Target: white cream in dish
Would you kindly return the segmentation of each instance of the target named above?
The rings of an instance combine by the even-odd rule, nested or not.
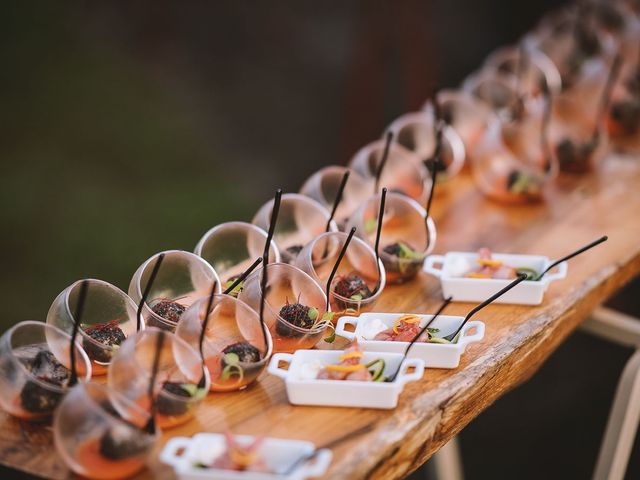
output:
[[[361,338],[365,340],[373,340],[379,333],[388,329],[389,328],[382,320],[378,318],[374,318],[363,325],[361,329]]]
[[[226,448],[224,442],[212,442],[210,443],[196,443],[189,451],[189,463],[194,466],[201,465],[212,465],[216,459],[225,453]]]

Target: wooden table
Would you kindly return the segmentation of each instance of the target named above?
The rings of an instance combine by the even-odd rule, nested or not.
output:
[[[544,203],[539,205],[505,206],[484,199],[476,190],[468,174],[461,175],[441,189],[434,201],[438,237],[436,252],[453,250],[472,251],[484,245],[501,252],[541,254],[556,258],[604,234],[609,234],[609,241],[586,254],[571,260],[567,279],[551,284],[542,306],[534,307],[497,305],[489,307],[477,316],[487,324],[485,340],[468,348],[456,370],[428,370],[422,380],[407,385],[395,410],[387,411],[346,408],[298,407],[288,404],[282,380],[264,374],[257,383],[240,393],[210,394],[192,422],[164,433],[161,444],[174,435],[190,435],[200,431],[220,432],[228,429],[238,434],[267,434],[272,436],[311,440],[319,445],[369,424],[376,426],[373,430],[335,449],[333,462],[326,479],[402,478],[417,468],[501,395],[529,378],[544,361],[594,308],[640,272],[640,164],[636,159],[609,158],[599,173],[580,177],[562,177],[555,182]],[[50,429],[18,422],[0,413],[0,463],[24,471],[52,478],[69,478],[70,474],[54,450]],[[442,299],[437,279],[421,274],[417,279],[404,285],[386,288],[377,310],[395,312],[433,312]],[[449,306],[448,314],[465,314],[473,305],[459,303]],[[157,452],[151,462],[151,469],[164,469],[154,477],[169,475],[166,469],[158,463]],[[139,478],[151,478],[151,472],[140,473]]]

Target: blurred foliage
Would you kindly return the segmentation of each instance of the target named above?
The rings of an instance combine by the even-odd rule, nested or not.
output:
[[[1,290],[6,297],[0,331],[23,319],[44,319],[52,299],[69,284],[82,277],[98,277],[127,290],[129,279],[139,264],[157,251],[172,248],[192,250],[200,236],[213,225],[231,219],[251,220],[251,216],[279,187],[292,192],[318,167],[332,163],[345,164],[357,148],[379,136],[387,123],[400,114],[422,105],[436,76],[445,85],[455,85],[497,44],[515,40],[553,0],[522,5],[506,0],[456,0],[387,2],[383,0],[272,2],[190,2],[188,8],[180,2],[161,0],[154,2],[86,2],[4,1],[0,18],[0,218]]]

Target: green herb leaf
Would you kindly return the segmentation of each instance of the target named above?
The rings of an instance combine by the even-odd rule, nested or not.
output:
[[[232,366],[238,365],[240,361],[239,357],[236,353],[232,352],[231,352],[224,355],[223,359],[225,364]]]
[[[310,319],[313,321],[314,321],[318,318],[319,312],[317,308],[313,307],[311,307],[308,312],[307,314],[309,319]]]

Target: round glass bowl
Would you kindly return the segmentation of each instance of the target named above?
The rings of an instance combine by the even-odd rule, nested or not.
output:
[[[538,50],[545,54],[555,65],[561,77],[563,90],[571,88],[580,81],[583,73],[591,68],[592,62],[605,58],[613,58],[617,49],[615,40],[604,35],[586,21],[580,29],[576,29],[576,11],[565,10],[554,18],[544,22],[532,33],[525,37],[525,44],[529,50]]]
[[[511,150],[504,144],[499,128],[491,127],[477,148],[472,165],[473,176],[476,184],[484,195],[504,203],[524,203],[542,200],[543,190],[548,178],[544,171],[531,165],[515,156]]]
[[[220,224],[212,228],[200,239],[195,249],[195,254],[200,256],[210,264],[221,278],[224,288],[229,285],[251,265],[257,258],[262,257],[267,237],[267,232],[255,225],[245,222],[234,221]],[[281,261],[280,252],[272,239],[269,252],[269,263],[276,263]]]
[[[269,361],[273,347],[270,333],[267,327],[261,324],[258,313],[242,301],[228,295],[215,295],[210,312],[203,344],[203,352],[211,381],[210,390],[216,392],[238,390],[243,389],[256,380]],[[192,346],[195,350],[199,351],[199,343],[209,298],[203,298],[194,303],[185,313],[175,333]]]
[[[371,193],[373,189],[373,179],[366,179],[354,171],[346,167],[333,165],[322,168],[309,177],[303,185],[299,193],[307,196],[318,202],[329,211],[332,210],[345,172],[350,171],[349,177],[344,189],[341,201],[333,218],[341,230],[351,215],[358,207]]]
[[[0,403],[3,409],[13,416],[23,420],[34,421],[48,419],[68,390],[67,385],[70,378],[70,353],[71,337],[63,331],[51,325],[35,321],[23,321],[13,326],[0,337],[0,388],[2,392]],[[76,340],[75,351],[75,361],[78,380],[89,381],[92,372],[90,360]]]
[[[560,95],[554,98],[549,130],[549,140],[552,154],[556,163],[561,171],[573,173],[582,173],[596,169],[600,164],[608,149],[608,135],[604,128],[598,128],[599,135],[595,135],[597,127],[596,112],[592,109],[587,109],[583,103],[565,95]]]
[[[392,284],[402,283],[411,279],[420,271],[426,257],[434,249],[436,242],[436,230],[435,225],[431,217],[425,222],[426,212],[416,201],[400,194],[389,192],[386,199],[380,239],[380,258],[384,264],[387,283]],[[377,194],[366,201],[353,216],[348,227],[356,227],[356,235],[364,240],[370,247],[374,249],[381,195]]]
[[[159,433],[149,434],[141,429],[142,425],[135,425],[126,421],[118,414],[112,401],[115,396],[114,392],[110,392],[105,386],[94,382],[81,384],[70,390],[61,403],[55,414],[53,426],[54,441],[57,451],[72,471],[81,476],[94,479],[116,479],[128,477],[144,468],[147,459],[159,437]],[[120,405],[126,405],[128,410],[137,412],[136,417],[142,418],[149,415],[139,407],[123,398],[119,398]]]
[[[156,425],[162,429],[169,428],[182,424],[191,419],[198,404],[205,398],[210,386],[209,371],[203,368],[200,353],[175,334],[155,328],[147,328],[126,340],[113,358],[109,368],[107,380],[109,389],[116,394],[111,398],[119,415],[136,425],[143,425],[147,420],[151,406],[148,390],[151,379],[155,354],[159,340],[157,335],[164,335],[164,343],[159,359],[159,366],[154,388],[156,397]],[[205,380],[202,388],[198,387],[203,375]],[[135,409],[130,408],[132,403],[136,405]]]
[[[60,293],[53,302],[47,315],[47,323],[57,327],[69,334],[72,333],[75,322],[73,314],[76,308],[81,285],[84,281],[89,283],[80,328],[78,335],[84,349],[92,363],[93,376],[106,374],[109,363],[114,353],[128,336],[136,332],[137,320],[137,307],[128,295],[116,287],[104,281],[93,279],[88,279],[75,282]]]
[[[483,68],[492,68],[498,71],[519,77],[518,81],[521,89],[525,93],[529,96],[538,96],[544,93],[544,84],[553,95],[559,93],[562,87],[562,82],[560,74],[557,68],[548,56],[539,51],[527,49],[525,53],[525,58],[522,59],[522,48],[516,46],[500,47],[489,55],[486,60]],[[520,61],[527,63],[521,67]]]
[[[384,266],[380,260],[377,265],[374,250],[361,239],[353,237],[348,247],[333,280],[330,290],[330,305],[332,311],[337,312],[352,310],[357,313],[370,310],[379,298],[386,284],[386,276]],[[346,233],[337,233],[329,232],[319,236],[307,245],[298,256],[296,266],[313,278],[321,288],[326,290],[326,285],[330,275],[348,236]]]
[[[284,263],[293,263],[298,254],[307,243],[318,235],[326,230],[330,216],[330,212],[315,200],[300,194],[288,193],[281,196],[281,202],[273,239],[278,247]],[[253,218],[252,223],[268,232],[274,200],[272,199],[261,207]],[[332,220],[329,226],[330,231],[338,231],[336,223]]]
[[[464,143],[465,151],[467,160],[472,157],[476,144],[482,137],[486,129],[492,123],[499,121],[494,112],[483,102],[469,93],[461,90],[454,90],[446,89],[438,92],[436,99],[438,103],[442,118],[446,123],[452,127]],[[433,115],[433,103],[429,100],[425,105],[423,109]]]
[[[612,144],[616,150],[628,153],[640,153],[640,70],[634,65],[623,72],[613,91],[606,121],[606,128]]]
[[[143,316],[147,325],[174,332],[182,313],[198,298],[209,295],[214,281],[217,282],[217,293],[221,293],[221,282],[215,270],[204,260],[195,254],[179,250],[170,250],[153,255],[137,269],[130,283],[128,293],[134,303],[139,304],[158,257],[162,253],[166,254],[154,282],[143,310]]]
[[[309,275],[292,265],[280,263],[268,265],[267,274],[267,285],[263,319],[271,334],[274,352],[293,352],[299,349],[310,349],[319,342],[327,328],[327,322],[322,320],[326,310],[326,297],[322,289]],[[262,293],[261,284],[264,269],[260,268],[252,273],[246,280],[238,298],[259,313]]]
[[[425,111],[408,113],[399,117],[388,127],[388,131],[392,131],[396,142],[417,155],[430,172],[433,167],[431,163],[436,148],[436,138],[433,115]],[[445,125],[442,134],[442,170],[438,171],[437,181],[450,179],[457,174],[464,165],[465,157],[465,149],[464,144],[459,136],[451,126]]]
[[[425,200],[431,182],[426,168],[419,157],[398,143],[392,142],[390,146],[387,161],[381,173],[378,188],[387,187],[389,191],[401,193],[421,202]],[[385,150],[386,140],[379,140],[368,144],[359,150],[350,161],[349,167],[367,179],[374,180]],[[373,182],[370,194],[374,194],[375,182]]]
[[[513,75],[496,71],[492,69],[485,69],[473,74],[466,79],[463,85],[463,89],[487,104],[504,123],[518,118],[519,112],[522,110],[521,105],[522,100],[519,93],[516,89],[517,85],[516,77]]]

